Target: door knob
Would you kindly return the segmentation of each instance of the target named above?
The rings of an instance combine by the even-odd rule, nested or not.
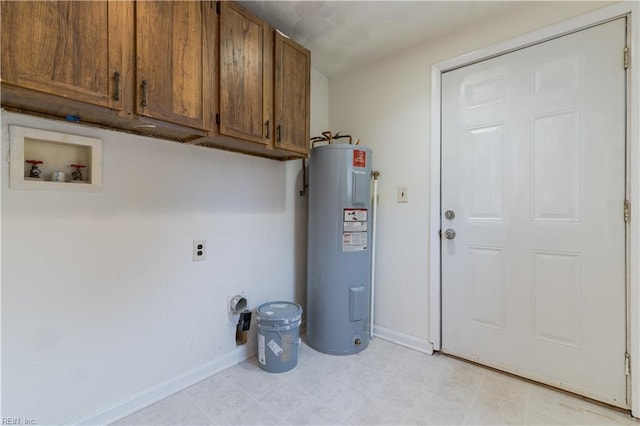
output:
[[[455,238],[456,234],[455,230],[452,229],[448,229],[444,231],[444,236],[446,239],[450,239],[450,240]]]

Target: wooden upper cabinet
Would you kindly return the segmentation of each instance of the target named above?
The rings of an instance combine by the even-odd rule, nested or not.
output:
[[[56,117],[77,116],[79,121],[150,135],[280,159],[306,157],[309,151],[310,51],[276,32],[265,22],[231,1],[102,1],[22,1],[0,0],[1,40],[0,86],[3,106],[30,113],[45,114]]]
[[[215,5],[212,1],[137,1],[136,6],[136,86],[137,96],[135,109],[137,114],[168,122],[205,130],[210,129],[210,118],[211,112],[209,99],[212,94],[209,82],[213,71],[213,56],[210,50],[213,46],[211,31],[208,26],[214,23]]]
[[[275,36],[275,73],[274,117],[276,126],[275,131],[275,148],[306,155],[309,151],[310,125],[310,52],[299,44],[283,36],[276,31]]]
[[[2,23],[2,49],[0,78],[3,85],[9,85],[38,92],[62,97],[116,110],[122,109],[123,38],[120,28],[127,24],[120,21],[125,3],[101,1],[36,1],[30,2],[2,1],[1,7]]]
[[[220,12],[219,33],[219,133],[222,135],[267,145],[273,132],[273,124],[271,119],[270,96],[272,83],[270,69],[272,62],[272,50],[269,45],[271,41],[269,28],[264,22],[233,3],[222,0],[219,4]]]

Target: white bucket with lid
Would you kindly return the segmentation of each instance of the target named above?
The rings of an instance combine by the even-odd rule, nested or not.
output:
[[[273,373],[281,373],[291,370],[296,366],[300,342],[299,329],[301,323],[302,307],[296,303],[280,301],[264,303],[257,308],[256,315],[258,330],[258,359],[260,368],[265,371]]]

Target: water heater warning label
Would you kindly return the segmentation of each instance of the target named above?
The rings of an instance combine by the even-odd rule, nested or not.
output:
[[[354,150],[353,153],[353,167],[358,167],[365,168],[366,166],[366,151],[360,150]]]
[[[349,233],[345,232],[343,235],[343,252],[348,252],[365,251],[367,248],[367,232]]]
[[[367,219],[368,213],[367,209],[344,209],[343,220],[342,251],[345,252],[367,251],[368,233]]]
[[[344,225],[344,232],[366,232],[367,230],[367,222],[359,222],[361,221],[353,222],[346,222],[345,220]]]
[[[367,209],[344,209],[344,222],[354,222],[352,221],[367,222]]]

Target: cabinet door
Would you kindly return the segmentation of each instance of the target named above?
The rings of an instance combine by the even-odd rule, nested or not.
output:
[[[136,40],[137,96],[136,111],[139,115],[200,129],[207,129],[209,112],[208,103],[209,89],[205,79],[211,78],[209,69],[205,65],[210,54],[206,49],[210,48],[206,25],[209,13],[214,13],[213,2],[181,1],[137,1],[136,6]]]
[[[303,154],[307,154],[309,150],[310,102],[310,52],[298,44],[276,32],[275,37],[275,95],[274,115],[276,124],[275,141],[276,148]]]
[[[121,79],[123,56],[122,38],[115,32],[126,31],[117,19],[124,3],[101,1],[35,1],[31,2],[3,1],[1,6],[2,22],[2,62],[1,77],[2,83],[114,109],[121,109]]]
[[[265,50],[264,45],[266,24],[233,3],[222,1],[220,5],[220,36],[219,51],[220,55],[219,74],[219,91],[220,95],[219,118],[219,134],[263,144],[268,144],[268,135],[273,133],[273,126],[269,119],[267,111],[263,102],[265,98],[265,65],[270,62],[270,50]]]

